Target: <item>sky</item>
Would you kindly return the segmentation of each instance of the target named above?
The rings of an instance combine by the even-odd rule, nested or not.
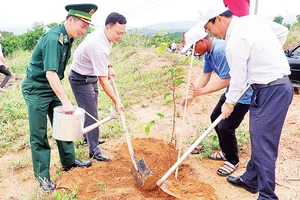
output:
[[[201,6],[201,1],[205,2],[205,0],[62,0],[58,1],[54,0],[50,1],[38,0],[9,0],[1,4],[0,21],[0,30],[5,31],[13,32],[16,34],[20,34],[25,32],[32,27],[34,22],[40,22],[47,24],[54,22],[60,23],[65,19],[67,12],[64,7],[68,4],[81,3],[93,3],[97,5],[98,9],[92,17],[93,23],[95,28],[104,26],[104,22],[108,14],[112,12],[118,12],[124,15],[127,19],[127,27],[143,27],[158,23],[167,22],[196,21],[198,16],[197,11],[197,7]],[[250,0],[250,14],[254,14],[256,2],[258,2],[257,14],[265,16],[274,19],[274,17],[279,15],[284,16],[284,23],[294,23],[296,19],[295,15],[300,14],[300,0]]]

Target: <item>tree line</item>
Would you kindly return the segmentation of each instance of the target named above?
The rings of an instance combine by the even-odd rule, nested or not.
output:
[[[53,23],[46,25],[40,22],[34,22],[32,28],[27,31],[27,32],[20,35],[14,35],[14,33],[3,30],[0,31],[5,39],[1,41],[2,49],[5,56],[11,56],[13,52],[20,50],[27,51],[32,51],[41,36],[49,29],[59,24],[57,23]],[[157,34],[151,37],[150,42],[153,46],[159,46],[158,42],[159,43],[169,43],[173,42],[177,43],[181,43],[183,33],[179,32],[171,33],[167,33],[160,31]],[[297,31],[300,27],[300,15],[296,16],[297,20],[293,25],[289,24],[283,23],[283,17],[279,15],[274,17],[273,21],[283,25],[290,29],[296,27]],[[82,41],[84,37],[80,37],[82,38],[75,40],[74,47]],[[88,33],[92,32],[94,28],[90,27],[87,32]]]

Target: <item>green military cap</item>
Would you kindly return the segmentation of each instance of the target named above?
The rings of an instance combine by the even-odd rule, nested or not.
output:
[[[97,5],[93,4],[69,4],[71,5],[66,5],[65,8],[69,13],[69,15],[78,17],[82,19],[84,21],[90,24],[91,24],[92,16],[97,10],[98,9]]]

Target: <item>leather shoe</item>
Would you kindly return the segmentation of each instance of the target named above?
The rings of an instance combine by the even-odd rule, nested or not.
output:
[[[105,140],[103,140],[99,139],[98,142],[99,145],[105,143]]]
[[[93,158],[97,160],[98,161],[108,161],[109,159],[109,158],[100,152],[99,153],[94,155],[90,154],[90,158]]]
[[[69,171],[71,168],[76,167],[82,167],[80,168],[88,167],[92,165],[92,161],[90,160],[83,162],[77,159],[76,158],[74,164],[66,165],[63,166],[63,171]]]
[[[39,180],[40,186],[40,188],[47,192],[51,192],[55,190],[56,187],[54,183],[51,181],[47,179],[43,180]]]
[[[98,145],[105,143],[105,140],[99,139],[98,141]],[[85,138],[84,137],[83,144],[87,144],[87,139]]]
[[[254,194],[258,192],[258,189],[256,188],[251,187],[247,185],[247,184],[243,182],[240,176],[239,177],[227,176],[227,181],[233,185],[234,186],[246,189],[249,192]]]

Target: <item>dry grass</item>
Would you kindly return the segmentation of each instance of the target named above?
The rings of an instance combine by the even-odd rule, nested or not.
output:
[[[284,46],[284,49],[289,49],[294,46],[298,43],[300,42],[300,25],[299,23],[295,23],[290,29],[287,39],[287,40]]]

